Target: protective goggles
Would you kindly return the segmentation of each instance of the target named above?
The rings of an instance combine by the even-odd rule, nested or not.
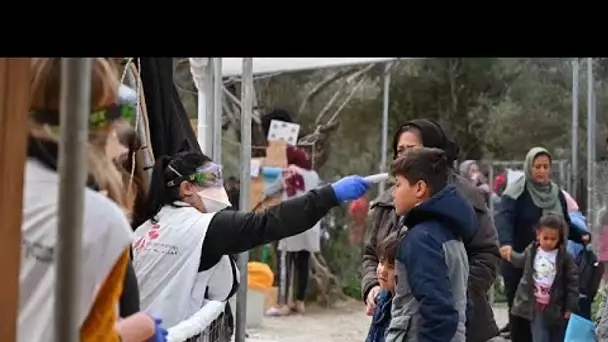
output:
[[[173,187],[178,186],[184,181],[194,182],[204,187],[223,187],[223,179],[221,171],[221,166],[214,163],[210,163],[198,168],[195,173],[185,176],[182,175],[169,164],[168,168],[179,177],[166,183],[168,187]]]
[[[114,104],[108,107],[93,111],[89,117],[89,130],[96,130],[106,128],[115,120],[122,118],[130,122],[132,121],[136,114],[136,109],[132,105],[126,104]],[[59,126],[59,119],[60,115],[57,111],[41,110],[32,110],[30,114],[36,121],[53,126]]]

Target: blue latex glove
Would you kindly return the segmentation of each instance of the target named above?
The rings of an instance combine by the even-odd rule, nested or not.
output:
[[[354,200],[364,195],[367,190],[369,189],[370,185],[363,177],[356,175],[350,175],[352,176],[347,176],[335,182],[331,185],[334,191],[336,196],[339,201],[345,201]]]
[[[148,340],[150,342],[166,342],[167,340],[168,331],[163,327],[162,323],[162,319],[158,318],[152,317],[154,319],[155,323],[155,335]]]

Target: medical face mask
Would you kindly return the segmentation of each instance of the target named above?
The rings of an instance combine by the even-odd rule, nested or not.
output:
[[[206,209],[207,213],[213,213],[227,208],[231,206],[229,199],[224,187],[209,187],[202,190],[197,193],[201,199]]]

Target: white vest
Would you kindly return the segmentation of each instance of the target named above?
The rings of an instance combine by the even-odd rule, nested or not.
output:
[[[18,341],[22,342],[45,341],[54,342],[55,269],[58,214],[58,199],[59,177],[57,173],[46,168],[37,161],[31,159],[26,162],[25,180],[23,198],[22,241],[21,255],[18,330]],[[89,189],[82,189],[85,193],[84,206],[84,217],[82,237],[82,253],[74,257],[80,261],[81,271],[79,296],[72,299],[78,302],[78,321],[81,326],[92,307],[97,291],[114,266],[119,257],[129,245],[132,235],[130,227],[122,210],[113,202],[105,196]]]
[[[320,252],[320,220],[311,228],[297,235],[282,239],[278,242],[278,251],[295,252],[299,251]],[[304,191],[300,190],[297,190],[295,195],[291,197],[288,196],[286,191],[283,191],[282,197],[282,201],[297,197],[304,195],[309,191],[318,187],[320,183],[319,175],[313,170],[307,170],[294,165],[289,165],[289,168],[301,175],[304,181]]]
[[[203,306],[205,299],[222,301],[227,300],[234,282],[238,282],[238,272],[234,280],[233,273],[234,262],[227,256],[222,256],[218,263],[204,272],[198,272],[204,240],[209,224],[215,213],[202,213],[184,203],[177,202],[182,207],[164,206],[157,215],[158,223],[154,224],[149,220],[136,229],[133,246],[133,265],[138,281],[142,311],[161,317],[165,326],[170,327],[188,318]]]

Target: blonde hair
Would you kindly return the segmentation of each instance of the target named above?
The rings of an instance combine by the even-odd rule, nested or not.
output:
[[[108,197],[123,207],[130,206],[126,199],[121,175],[112,161],[104,152],[109,130],[98,130],[89,132],[88,164],[89,172],[100,189],[108,194]],[[31,97],[31,109],[59,112],[61,67],[60,58],[32,58]],[[107,107],[117,102],[119,82],[116,68],[107,60],[103,58],[94,58],[92,65],[91,94],[91,111]],[[45,124],[30,120],[30,135],[36,139],[57,142],[56,130]],[[126,208],[128,212],[132,208]]]

